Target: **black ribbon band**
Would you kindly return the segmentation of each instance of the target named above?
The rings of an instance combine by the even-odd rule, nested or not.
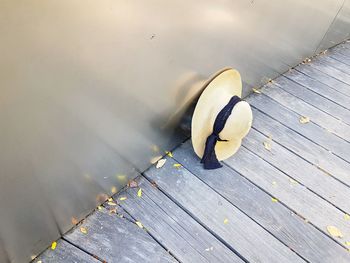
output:
[[[204,169],[216,169],[222,167],[222,166],[218,160],[215,152],[215,148],[217,141],[227,141],[220,139],[219,134],[223,129],[229,116],[230,116],[234,107],[237,103],[242,100],[237,96],[233,96],[225,107],[220,111],[215,120],[212,134],[208,136],[206,141],[204,153],[200,163],[203,163]]]

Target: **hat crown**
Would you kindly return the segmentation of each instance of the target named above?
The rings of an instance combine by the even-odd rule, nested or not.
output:
[[[245,101],[241,101],[237,103],[233,109],[231,114],[227,120],[223,130],[221,131],[219,135],[221,139],[226,140],[230,140],[239,138],[241,139],[245,137],[249,131],[251,126],[253,117],[250,105],[246,102]]]

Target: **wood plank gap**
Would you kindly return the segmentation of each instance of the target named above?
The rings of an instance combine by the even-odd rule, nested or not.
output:
[[[71,245],[82,251],[84,253],[89,255],[90,256],[103,263],[106,263],[107,261],[101,258],[96,255],[93,254],[81,247],[77,244],[74,243],[67,239],[63,236],[60,238],[65,241]]]

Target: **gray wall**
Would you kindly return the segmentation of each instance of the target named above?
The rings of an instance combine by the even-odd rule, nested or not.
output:
[[[38,0],[34,1],[0,0],[0,119],[1,123],[0,138],[0,261],[26,262],[72,226],[71,219],[81,219],[103,200],[103,193],[109,193],[124,184],[117,179],[119,174],[126,174],[131,178],[148,167],[152,158],[175,146],[184,136],[175,128],[188,104],[199,92],[204,82],[211,74],[225,67],[235,67],[241,72],[247,94],[253,86],[259,86],[309,56],[349,37],[349,1],[337,0],[218,0],[178,1],[150,0],[146,1],[98,0]]]

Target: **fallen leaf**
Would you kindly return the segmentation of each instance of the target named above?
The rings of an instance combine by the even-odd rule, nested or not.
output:
[[[349,214],[345,214],[344,217],[345,220],[350,220],[350,215]]]
[[[110,202],[113,202],[114,201],[113,198],[109,197],[111,198],[108,198],[109,203]]]
[[[36,263],[43,263],[41,262],[43,261],[40,260],[36,261]]]
[[[305,116],[301,116],[299,120],[300,123],[305,124],[310,122],[310,118]]]
[[[264,141],[263,144],[265,149],[269,151],[271,151],[271,143],[268,141]]]
[[[127,178],[127,176],[123,174],[117,174],[116,176],[119,181],[121,182],[125,182]]]
[[[102,193],[103,194],[98,194],[96,198],[97,203],[101,203],[105,202],[108,198],[108,196],[106,194]]]
[[[132,180],[128,182],[128,187],[130,188],[134,188],[138,187],[138,182],[134,180]]]
[[[272,202],[278,202],[278,199],[274,198],[271,198]]]
[[[343,236],[343,235],[337,227],[333,226],[327,226],[327,230],[331,236],[336,237],[342,238]]]
[[[156,182],[155,181],[151,181],[151,183],[152,187],[157,188],[158,188],[158,186]]]
[[[289,179],[290,183],[295,184],[299,183],[295,180],[291,178]]]
[[[116,206],[117,204],[116,203],[112,201],[113,202],[109,201],[107,204],[111,206]]]
[[[142,189],[140,187],[137,193],[137,196],[140,197],[142,196]]]
[[[176,163],[172,165],[174,166],[172,167],[179,168],[182,166],[182,165],[178,163]]]
[[[172,158],[173,156],[172,152],[168,151],[164,152],[166,153],[166,155]]]
[[[142,223],[138,221],[135,222],[138,227],[142,229],[143,227]]]
[[[83,227],[80,227],[80,231],[84,234],[87,234],[87,228]]]
[[[350,241],[347,241],[343,243],[347,246],[350,246]]]
[[[77,218],[73,217],[71,219],[72,224],[75,225],[79,223],[79,220]]]
[[[117,189],[114,185],[111,189],[111,193],[114,194],[117,192]]]
[[[277,184],[278,183],[274,181],[273,180],[272,185],[276,186]]]
[[[261,94],[261,91],[259,90],[260,89],[254,88],[252,89],[254,93]]]
[[[162,159],[158,161],[156,165],[157,170],[158,169],[164,166],[164,165],[166,161],[166,159]]]
[[[117,213],[117,209],[115,208],[113,208],[109,210],[109,213],[112,214],[116,214]]]
[[[162,158],[162,157],[163,156],[159,155],[157,156],[156,156],[152,158],[151,158],[150,162],[151,164],[155,164],[158,160]]]
[[[55,250],[57,245],[57,243],[55,240],[53,243],[52,241],[51,248],[53,250]]]
[[[122,201],[126,200],[128,198],[126,197],[120,197],[119,200]]]
[[[226,217],[224,220],[224,224],[227,224],[228,223],[228,219]]]
[[[102,210],[102,206],[98,206],[97,208],[98,210]]]

